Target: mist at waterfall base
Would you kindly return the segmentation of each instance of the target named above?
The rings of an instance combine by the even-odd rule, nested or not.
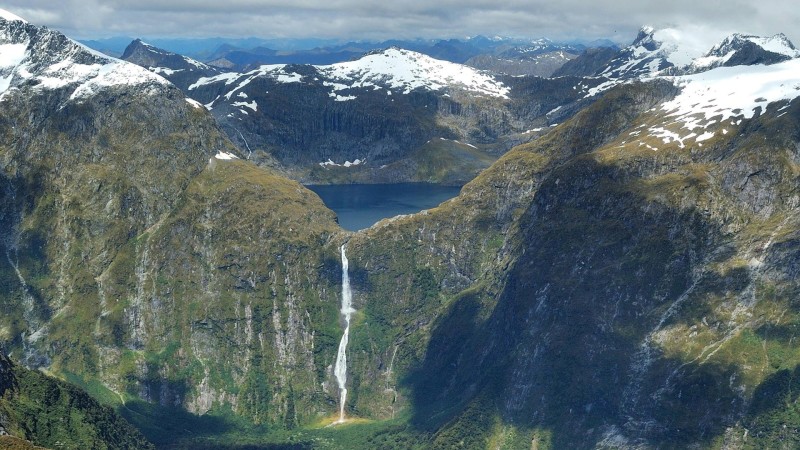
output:
[[[458,195],[461,187],[447,186],[425,183],[398,183],[396,184],[361,184],[339,185],[311,185],[305,186],[319,195],[327,207],[334,211],[338,217],[340,226],[346,230],[357,231],[371,226],[382,219],[404,214],[410,214],[435,207],[445,201]]]

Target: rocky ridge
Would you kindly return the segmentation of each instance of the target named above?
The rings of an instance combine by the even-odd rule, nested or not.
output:
[[[221,70],[184,56],[158,49],[137,39],[132,42],[125,50],[120,59],[139,65],[158,75],[167,76],[171,82],[184,91],[199,78],[216,76]]]

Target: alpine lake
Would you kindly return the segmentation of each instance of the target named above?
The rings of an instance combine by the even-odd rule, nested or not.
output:
[[[411,214],[435,207],[441,203],[458,195],[462,187],[423,183],[398,183],[394,184],[357,184],[335,185],[309,185],[305,186],[320,196],[326,206],[336,213],[341,227],[350,231],[356,231],[367,228],[383,219],[406,214]]]

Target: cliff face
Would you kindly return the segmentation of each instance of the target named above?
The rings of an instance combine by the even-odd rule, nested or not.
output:
[[[336,289],[329,288],[336,276],[328,277],[324,252],[333,233],[339,232],[334,216],[314,194],[291,181],[242,161],[215,158],[237,153],[205,109],[186,99],[177,88],[137,67],[91,54],[57,33],[19,22],[1,22],[7,40],[21,49],[19,66],[28,71],[9,72],[11,83],[0,99],[0,193],[2,314],[0,332],[4,348],[26,366],[46,368],[94,390],[112,402],[140,399],[201,414],[222,405],[256,422],[302,423],[329,409],[328,366],[333,362],[337,337]],[[108,73],[126,74],[123,82],[107,77]],[[74,71],[55,72],[71,63]],[[139,74],[142,81],[127,82]]]
[[[797,441],[796,433],[781,434],[780,420],[791,421],[798,354],[793,346],[798,248],[798,100],[774,104],[749,121],[734,119],[712,128],[713,138],[692,143],[663,140],[637,132],[674,119],[660,115],[658,105],[677,93],[669,84],[647,84],[613,89],[603,99],[537,142],[513,150],[468,186],[457,199],[429,213],[378,227],[365,235],[361,256],[367,275],[364,289],[376,296],[400,273],[427,271],[433,280],[426,283],[411,277],[390,304],[398,341],[416,350],[407,357],[413,368],[405,386],[422,429],[433,428],[433,445],[444,445],[460,436],[476,436],[476,443],[512,435],[556,448],[688,446],[742,448]],[[382,254],[411,254],[410,258],[375,259]],[[415,294],[423,285],[436,287]]]

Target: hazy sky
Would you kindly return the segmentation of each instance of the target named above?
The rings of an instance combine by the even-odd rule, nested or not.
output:
[[[555,40],[608,38],[620,43],[630,43],[641,25],[648,24],[657,27],[679,27],[698,34],[720,35],[735,31],[767,35],[783,32],[791,38],[798,38],[795,28],[800,22],[800,11],[795,0],[618,0],[612,1],[560,0],[368,0],[10,0],[1,0],[0,6],[34,23],[59,30],[74,38],[95,38],[117,36],[144,37],[205,37],[320,38],[376,40],[390,38],[443,38],[472,36],[480,34],[520,37],[547,37]]]

